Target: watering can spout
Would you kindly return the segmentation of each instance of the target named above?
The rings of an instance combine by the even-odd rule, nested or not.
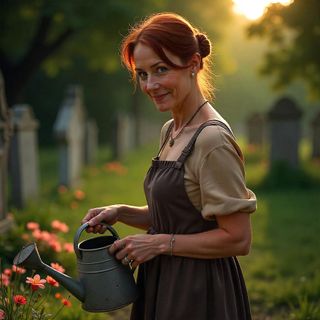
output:
[[[82,302],[84,301],[85,297],[84,289],[82,285],[79,281],[75,280],[68,276],[54,269],[43,262],[40,257],[36,244],[32,243],[23,248],[14,258],[13,264],[18,266],[21,265],[27,268],[31,269],[42,270],[56,280],[63,286],[72,294]]]

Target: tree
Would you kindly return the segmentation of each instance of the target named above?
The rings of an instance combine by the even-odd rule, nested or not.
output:
[[[52,74],[72,64],[72,60],[78,57],[83,57],[91,68],[111,71],[116,69],[119,65],[118,53],[116,49],[119,45],[121,34],[126,32],[128,23],[134,21],[135,18],[143,16],[151,7],[156,8],[161,4],[162,0],[133,0],[100,0],[92,2],[83,0],[56,1],[52,0],[31,0],[27,1],[17,0],[2,0],[0,6],[0,29],[4,31],[0,39],[0,68],[3,73],[6,84],[6,92],[9,106],[19,101],[22,92],[28,82],[38,69],[43,66],[47,72]]]
[[[308,86],[311,92],[315,96],[320,97],[320,14],[320,1],[316,0],[295,0],[291,4],[287,6],[277,3],[270,6],[260,20],[250,25],[248,29],[248,35],[264,37],[269,40],[270,47],[265,56],[265,60],[261,68],[262,75],[275,75],[274,87],[279,88],[287,85],[296,79],[302,79]]]

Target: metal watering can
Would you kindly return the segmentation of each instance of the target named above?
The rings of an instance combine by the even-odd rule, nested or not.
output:
[[[79,243],[79,239],[82,232],[88,227],[88,223],[84,223],[77,231],[74,238],[74,250],[77,257],[79,280],[75,280],[68,276],[54,269],[42,261],[35,243],[30,244],[24,247],[15,257],[13,263],[16,265],[22,265],[30,269],[37,269],[42,270],[56,280],[82,302],[82,308],[87,311],[92,312],[106,312],[121,308],[133,302],[138,297],[138,290],[133,277],[133,272],[129,266],[125,266],[113,256],[109,254],[108,249],[119,237],[116,231],[108,224],[107,229],[111,232],[112,236],[101,236],[88,239]]]

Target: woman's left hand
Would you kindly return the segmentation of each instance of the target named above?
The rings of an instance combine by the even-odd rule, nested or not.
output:
[[[169,250],[170,235],[162,234],[155,235],[143,234],[134,235],[128,236],[120,240],[115,241],[109,249],[109,252],[112,254],[125,265],[130,264],[132,268],[136,268],[140,264],[152,259],[153,258],[158,255],[167,253]]]

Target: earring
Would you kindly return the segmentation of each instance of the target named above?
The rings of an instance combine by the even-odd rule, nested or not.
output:
[[[191,74],[192,79],[195,75],[195,72],[193,70],[191,73]]]

